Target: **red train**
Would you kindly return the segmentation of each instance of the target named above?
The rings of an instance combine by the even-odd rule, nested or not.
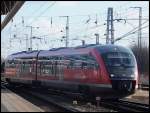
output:
[[[88,95],[98,95],[103,98],[116,97],[122,97],[134,93],[138,86],[138,77],[137,64],[134,56],[131,50],[120,46],[112,45],[89,45],[85,46],[70,48],[55,48],[50,50],[32,51],[25,51],[13,54],[8,57],[5,63],[5,76],[6,80],[10,83],[20,83],[28,85],[35,85],[54,88],[64,90],[84,93]]]

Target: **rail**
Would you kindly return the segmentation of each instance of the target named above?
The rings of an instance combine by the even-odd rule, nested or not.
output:
[[[32,89],[34,88],[18,88],[20,91],[25,93],[29,95],[31,95],[39,99],[49,103],[53,104],[58,107],[64,110],[64,111],[75,112],[83,112],[78,109],[77,109],[72,105],[73,99],[71,100],[69,96],[68,96],[67,96],[66,92],[64,96],[63,92],[61,95],[60,92],[57,92],[49,91],[49,94],[47,91],[43,90],[40,91],[42,93],[39,93],[39,90],[35,89],[37,88]],[[100,102],[100,106],[103,107],[107,108],[108,109],[112,109],[116,111],[124,111],[141,112],[148,112],[149,110],[149,105],[147,104],[138,103],[130,101],[119,99],[121,100],[101,100]],[[80,101],[85,102],[83,103],[90,102],[96,105],[98,103],[92,98],[91,100],[90,98],[86,100],[80,99]],[[2,88],[2,83],[4,84],[8,84],[5,82],[1,82],[1,86]],[[16,90],[18,89],[13,89]],[[69,95],[69,93],[67,94]],[[81,94],[80,96],[82,96]]]
[[[127,111],[132,112],[148,112],[149,110],[149,105],[147,104],[138,103],[129,101],[122,100],[118,100],[114,101],[108,100],[110,101],[103,101],[102,100],[101,105],[107,107],[114,109],[118,111],[126,111],[129,112]]]
[[[71,106],[73,105],[67,103],[66,100],[67,99],[62,96],[54,95],[47,94],[41,91],[41,93],[40,93],[37,91],[33,89],[22,87],[21,88],[17,86],[18,87],[13,87],[13,88],[8,85],[5,84],[5,86],[3,81],[2,83],[1,81],[1,88],[4,88],[12,91],[16,93],[19,92],[23,92],[24,94],[32,96],[42,101],[52,104],[58,108],[59,108],[66,112],[82,112],[79,110],[74,108],[74,106]],[[69,102],[72,103],[72,101]],[[3,86],[2,84],[3,83]]]

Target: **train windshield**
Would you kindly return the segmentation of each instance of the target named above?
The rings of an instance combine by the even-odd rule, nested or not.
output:
[[[126,76],[130,76],[134,74],[135,66],[135,60],[132,54],[131,53],[121,52],[110,52],[106,53],[103,53],[102,56],[104,60],[106,66],[109,73],[115,75],[115,76],[119,76],[123,75]]]

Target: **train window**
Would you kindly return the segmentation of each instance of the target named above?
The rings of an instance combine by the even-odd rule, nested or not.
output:
[[[18,65],[19,73],[21,73],[21,68],[22,62],[20,61],[19,60]]]
[[[88,66],[87,62],[82,62],[82,69],[87,69],[88,68],[87,64]]]
[[[14,60],[8,60],[7,65],[8,68],[16,68],[16,65]]]
[[[24,65],[25,65],[23,61],[21,64],[21,72],[24,72]]]
[[[21,61],[17,61],[17,65],[18,65],[19,72],[24,73],[28,73],[33,72],[33,64],[31,60],[32,59],[22,59]]]
[[[73,69],[72,68],[74,67],[74,62],[75,64],[74,60],[70,60],[69,68]]]
[[[51,68],[51,74],[54,75],[54,65],[52,61]]]
[[[69,68],[70,61],[68,60],[68,56],[57,56],[57,58],[55,56],[55,60],[56,59],[58,59],[54,61],[53,64],[52,68],[54,68],[52,70],[54,75],[56,76],[63,77],[63,71],[65,68]]]
[[[9,68],[9,64],[7,60],[5,63],[5,67],[8,68]]]
[[[72,55],[70,56],[65,56],[64,59],[64,63],[66,66],[67,67],[70,69],[76,68],[80,68],[81,66],[81,62],[78,56],[77,58],[77,55]]]
[[[49,60],[49,57],[39,57],[38,61],[39,60]]]
[[[27,73],[32,71],[30,67],[30,64],[27,62],[25,62],[24,67],[24,72]]]
[[[94,57],[90,55],[81,55],[81,59],[88,62],[88,63],[92,63],[92,64],[96,63],[96,61]]]
[[[81,55],[80,58],[82,61],[82,68],[87,69],[91,69],[96,68],[97,70],[98,66],[99,66],[94,57],[88,54],[86,55]]]
[[[43,65],[42,68],[42,74],[44,74],[48,75],[49,73],[49,65]]]
[[[37,71],[38,75],[41,75],[41,63],[42,62],[38,61],[37,66]]]
[[[56,64],[55,63],[57,58],[54,56],[50,56],[52,57],[44,57],[40,58],[39,63],[40,61],[40,67],[39,65],[40,71],[40,75],[44,76],[45,75],[54,76],[56,71],[56,65],[55,67]]]
[[[54,56],[50,56],[49,59],[49,60],[53,61],[51,60],[54,60]]]
[[[84,69],[92,68],[90,69],[94,68],[98,68],[98,64],[93,56],[92,56],[88,54],[83,54],[85,55],[77,55],[69,56],[65,56],[65,60],[69,60],[69,62],[70,62],[68,67],[71,69],[76,69],[79,68],[77,69],[83,68],[81,69],[85,68]]]

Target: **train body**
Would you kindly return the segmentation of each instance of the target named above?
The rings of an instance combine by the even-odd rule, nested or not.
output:
[[[120,46],[112,45],[91,45],[87,46],[70,48],[60,48],[48,50],[34,51],[25,51],[16,53],[11,55],[7,57],[5,64],[5,79],[10,83],[20,83],[28,85],[36,85],[46,87],[56,88],[57,89],[71,91],[84,93],[88,95],[98,95],[104,98],[119,97],[123,97],[133,93],[137,89],[138,85],[138,77],[137,64],[134,56],[131,50]]]

